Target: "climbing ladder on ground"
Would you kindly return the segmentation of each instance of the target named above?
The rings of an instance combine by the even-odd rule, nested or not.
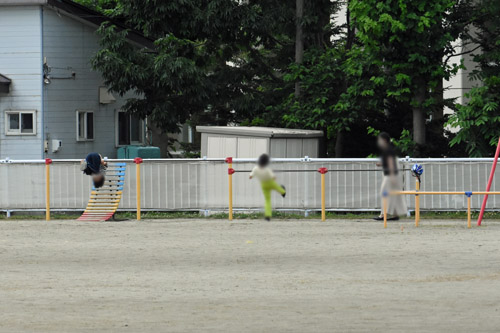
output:
[[[106,221],[113,217],[118,207],[122,197],[125,173],[126,169],[126,163],[108,163],[104,185],[100,188],[92,187],[91,195],[87,206],[84,212],[80,218],[77,219],[80,221]]]

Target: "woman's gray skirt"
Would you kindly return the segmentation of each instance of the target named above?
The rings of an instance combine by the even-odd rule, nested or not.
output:
[[[394,195],[388,197],[387,214],[393,216],[399,216],[407,214],[407,207],[404,195]],[[382,215],[383,213],[383,196],[384,192],[389,193],[393,191],[399,191],[403,190],[402,182],[400,176],[384,176],[381,188],[382,205],[381,203]]]

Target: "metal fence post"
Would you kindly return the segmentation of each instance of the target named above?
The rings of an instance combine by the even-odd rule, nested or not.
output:
[[[420,218],[420,198],[418,194],[416,194],[415,197],[415,226],[417,227],[419,226]],[[418,192],[420,189],[420,181],[418,178],[416,181],[416,191]]]
[[[225,159],[225,161],[228,165],[228,182],[229,202],[229,210],[228,214],[229,216],[229,220],[232,221],[233,219],[233,191],[232,180],[232,176],[235,172],[235,171],[232,167],[232,161],[233,163],[232,157],[229,157]]]
[[[328,169],[324,167],[320,168],[319,167],[318,171],[321,175],[321,220],[324,221],[326,220],[326,212],[325,187],[325,175],[328,171]]]
[[[465,194],[467,197],[467,215],[468,217],[467,222],[467,226],[470,230],[471,226],[471,202],[472,192],[465,192]]]
[[[385,191],[384,190],[383,197],[383,212],[384,224],[384,228],[387,228],[387,218],[388,200],[388,193]]]
[[[51,218],[50,213],[50,165],[52,164],[52,160],[48,158],[46,159],[45,160],[46,182],[46,221],[50,221]]]
[[[141,169],[140,165],[143,163],[143,159],[138,157],[134,159],[134,163],[136,164],[136,195],[137,199],[136,203],[137,215],[137,220],[141,220]]]

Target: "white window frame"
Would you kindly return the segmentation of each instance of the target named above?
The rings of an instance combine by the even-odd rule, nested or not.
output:
[[[9,136],[35,136],[37,133],[37,110],[5,110],[5,134]],[[33,133],[22,133],[22,114],[31,114],[33,121]],[[11,130],[10,127],[9,115],[13,115],[18,113],[19,117],[19,130]]]
[[[133,146],[135,145],[138,146],[144,145],[145,141],[145,128],[147,119],[141,119],[141,141],[135,142],[137,141],[132,141],[128,144],[122,145],[124,144],[119,144],[119,114],[122,113],[126,113],[125,111],[117,110],[115,113],[115,146],[118,147],[122,147],[130,145]],[[129,128],[129,131],[131,131],[131,128]],[[131,126],[132,122],[130,122]]]
[[[95,115],[94,111],[90,110],[76,110],[76,141],[81,142],[94,141],[95,137]],[[82,112],[86,115],[89,113],[93,113],[93,122],[92,127],[93,125],[93,130],[94,138],[91,139],[87,138],[88,131],[88,125],[87,120],[88,120],[87,116],[84,117],[84,138],[79,137],[79,116]]]

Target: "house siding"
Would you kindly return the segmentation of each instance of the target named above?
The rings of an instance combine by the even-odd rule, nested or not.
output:
[[[41,98],[42,93],[41,16],[41,6],[7,6],[0,9],[0,72],[12,80],[9,94],[0,94],[0,158],[23,159],[40,159],[42,155],[41,113],[42,109]],[[30,136],[6,135],[6,122],[5,113],[9,110],[37,110],[37,135]]]
[[[47,155],[51,158],[83,158],[87,153],[95,151],[111,158],[116,157],[115,136],[115,114],[124,103],[125,99],[115,96],[117,101],[111,104],[103,105],[99,103],[99,87],[103,85],[103,80],[100,74],[91,68],[90,60],[99,49],[99,39],[96,33],[97,27],[88,25],[63,14],[60,15],[50,8],[43,8],[44,56],[52,69],[50,75],[54,77],[70,77],[72,72],[76,72],[76,80],[52,79],[51,84],[45,86],[45,134],[50,146],[53,140],[62,140],[62,149],[56,153],[52,153],[52,145]],[[76,120],[76,110],[94,111],[94,141],[77,141]]]

